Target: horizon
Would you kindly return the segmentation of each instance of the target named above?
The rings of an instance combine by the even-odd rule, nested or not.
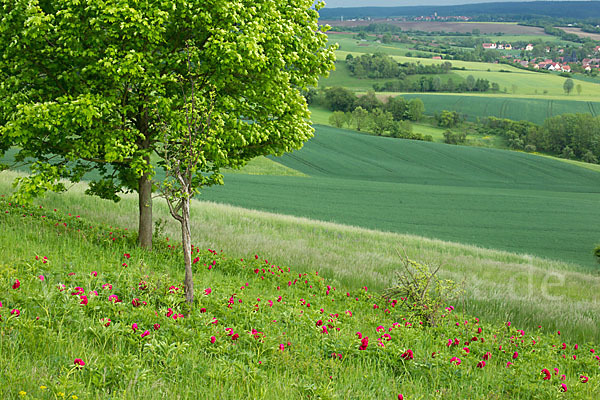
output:
[[[416,6],[446,6],[490,3],[526,3],[544,1],[560,2],[573,1],[600,2],[598,0],[527,0],[523,1],[507,0],[451,0],[447,1],[441,0],[410,0],[406,1],[390,0],[329,0],[324,2],[326,3],[325,8],[344,8],[367,7],[393,7]]]

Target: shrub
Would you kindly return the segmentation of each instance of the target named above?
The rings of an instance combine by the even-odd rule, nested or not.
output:
[[[428,265],[421,264],[406,257],[402,257],[402,262],[404,269],[396,273],[396,277],[397,281],[395,285],[385,290],[383,297],[389,300],[394,299],[401,301],[401,306],[407,309],[426,321],[432,326],[436,325],[447,302],[455,299],[464,292],[454,281],[439,279],[437,274],[441,267],[440,265],[434,270]]]

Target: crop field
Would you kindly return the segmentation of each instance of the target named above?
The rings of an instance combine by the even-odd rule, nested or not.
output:
[[[495,82],[499,84],[501,91],[505,89],[512,95],[530,98],[547,98],[595,101],[599,100],[600,86],[595,80],[585,81],[578,81],[582,89],[581,94],[577,96],[574,92],[569,95],[565,94],[563,87],[566,78],[556,75],[523,70],[509,65],[451,60],[452,66],[461,69],[452,71],[463,78],[471,75],[475,78],[487,79],[490,83]],[[420,63],[424,65],[439,64],[443,61],[424,58],[393,56],[396,61],[403,63],[407,62]],[[336,52],[338,59],[344,59],[349,52],[340,51]],[[360,56],[362,52],[351,52],[355,56]],[[346,85],[351,88],[352,84],[349,80]],[[494,95],[492,92],[485,95]],[[369,53],[368,50],[362,53]]]
[[[547,36],[542,28],[523,26],[513,23],[479,22],[452,22],[430,21],[376,21],[388,23],[398,26],[403,30],[408,31],[440,32],[442,31],[449,32],[470,33],[475,29],[479,29],[481,33],[489,34],[496,33],[501,33],[515,35],[532,35]],[[355,26],[366,26],[375,21],[330,21],[322,20],[320,23],[336,26],[348,27]]]
[[[590,38],[597,41],[600,41],[600,34],[596,33],[586,32],[582,31],[581,28],[566,27],[560,27],[558,28],[568,33],[575,34],[581,37],[588,38]]]
[[[567,113],[589,113],[595,116],[600,115],[600,101],[587,102],[583,101],[531,99],[520,98],[501,95],[496,97],[492,96],[455,94],[408,93],[410,94],[398,94],[407,99],[418,97],[424,102],[426,113],[430,115],[446,110],[456,111],[465,116],[470,121],[489,116],[493,116],[501,118],[508,118],[514,120],[527,120],[541,124],[546,118]],[[382,94],[382,96],[390,95],[388,93]]]
[[[319,83],[319,87],[333,87],[337,86],[344,87],[353,91],[360,92],[365,92],[373,89],[373,85],[380,84],[389,81],[395,80],[391,78],[377,79],[367,78],[359,79],[351,76],[346,61],[337,61],[335,64],[335,70],[331,72],[329,77],[320,79]],[[438,75],[442,83],[446,83],[450,79],[452,79],[456,85],[457,84],[465,80],[465,77],[461,76],[460,71],[454,71],[447,74],[442,74]],[[407,81],[415,81],[420,79],[420,77],[428,77],[431,75],[407,75]]]
[[[551,258],[588,266],[593,265],[591,250],[600,238],[600,227],[589,222],[600,218],[600,174],[594,171],[549,159],[523,153],[376,137],[333,128],[317,126],[316,136],[300,151],[281,157],[277,161],[310,177],[289,177],[234,175],[225,176],[225,186],[206,189],[200,198],[249,208],[287,214],[387,231],[412,234]]]

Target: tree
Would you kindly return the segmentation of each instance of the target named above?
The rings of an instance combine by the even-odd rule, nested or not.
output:
[[[425,110],[425,107],[423,101],[419,98],[414,98],[408,102],[408,116],[410,120],[415,121],[419,121],[422,117],[423,114]]]
[[[311,135],[308,109],[300,91],[316,84],[318,76],[330,70],[334,61],[333,47],[327,47],[326,35],[318,24],[318,13],[307,0],[289,4],[260,0],[249,3],[236,0],[212,2],[182,0],[133,3],[126,0],[81,3],[67,0],[44,1],[2,0],[3,14],[0,24],[0,116],[0,149],[18,146],[17,160],[33,159],[32,176],[19,179],[19,199],[26,200],[50,190],[61,191],[66,188],[59,179],[81,180],[85,173],[94,170],[100,177],[90,182],[88,193],[117,201],[121,191],[137,191],[139,198],[139,243],[151,249],[152,231],[152,190],[155,167],[149,160],[161,148],[165,127],[180,126],[182,105],[181,87],[178,77],[185,76],[188,65],[186,46],[196,49],[191,56],[196,76],[199,100],[211,93],[213,121],[219,121],[219,140],[214,144],[226,161],[206,159],[217,168],[209,177],[195,175],[203,186],[222,182],[217,166],[239,167],[254,156],[279,153],[300,147]]]
[[[375,95],[374,91],[368,91],[367,94],[360,96],[357,100],[355,105],[360,106],[368,111],[372,111],[377,108],[381,108],[383,104]]]
[[[376,108],[369,115],[369,125],[373,133],[377,135],[382,135],[386,132],[390,130],[393,120],[392,114],[388,112],[384,111],[380,108]]]
[[[577,84],[575,87],[576,90],[578,95],[580,95],[582,91],[582,86],[581,84]]]
[[[346,113],[342,111],[335,111],[330,115],[329,119],[329,123],[334,126],[338,128],[342,128],[347,119],[346,117]]]
[[[357,98],[355,94],[351,91],[345,88],[339,87],[333,87],[325,90],[325,99],[331,111],[344,111],[342,112],[351,111],[354,109]]]
[[[388,97],[387,101],[385,104],[385,110],[389,112],[393,115],[393,119],[397,121],[405,119],[408,107],[408,103],[401,95],[396,97]]]
[[[362,108],[363,107],[358,106],[352,111],[352,115],[356,125],[356,130],[359,131],[363,128],[367,119],[369,112]]]
[[[569,79],[566,79],[563,85],[563,89],[568,96],[573,89],[574,87],[574,82],[571,78],[567,78]]]

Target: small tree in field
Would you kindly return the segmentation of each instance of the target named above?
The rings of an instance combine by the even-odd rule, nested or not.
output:
[[[566,94],[569,95],[573,89],[574,87],[574,82],[571,78],[567,78],[569,79],[566,79],[563,85],[563,88]]]

